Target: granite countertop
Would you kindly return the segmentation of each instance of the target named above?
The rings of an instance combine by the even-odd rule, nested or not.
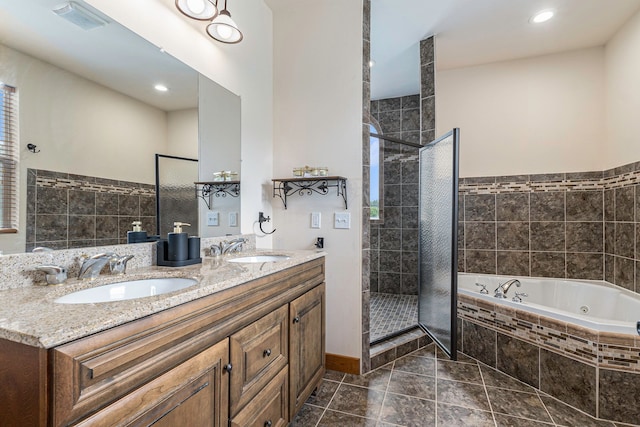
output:
[[[202,264],[177,268],[152,266],[135,269],[119,276],[104,274],[92,281],[70,278],[64,285],[34,286],[0,291],[0,338],[44,348],[49,348],[203,297],[294,266],[324,256],[326,252],[305,250],[289,251],[268,251],[252,250],[216,258],[204,257]],[[80,290],[116,282],[159,277],[186,277],[198,280],[196,285],[166,294],[116,302],[77,304],[60,304],[53,301],[59,297]],[[226,259],[244,256],[270,254],[288,255],[290,259],[269,263],[228,263]]]

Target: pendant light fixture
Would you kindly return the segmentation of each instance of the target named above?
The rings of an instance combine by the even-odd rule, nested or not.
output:
[[[224,9],[219,12],[218,16],[214,18],[210,24],[208,25],[206,30],[209,35],[216,40],[224,43],[233,44],[239,42],[244,38],[237,25],[232,19],[230,14],[227,9],[227,1],[225,0]]]
[[[175,4],[178,10],[186,16],[198,20],[210,20],[215,18],[218,14],[217,6],[210,0],[176,0]]]

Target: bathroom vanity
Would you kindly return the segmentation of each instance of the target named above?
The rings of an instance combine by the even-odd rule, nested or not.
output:
[[[84,310],[88,325],[93,325],[93,315],[104,316],[111,310],[116,318],[121,310],[132,310],[133,320],[93,332],[71,325],[63,332],[65,322],[44,327],[39,342],[45,343],[61,334],[72,335],[73,339],[49,347],[30,342],[34,337],[7,336],[11,326],[5,324],[0,345],[0,411],[5,425],[75,425],[108,426],[118,425],[197,426],[286,426],[324,377],[325,310],[324,259],[323,254],[309,254],[278,263],[243,265],[229,263],[213,268],[206,259],[202,266],[179,268],[181,274],[200,278],[194,289],[175,292],[182,295],[148,297],[155,303],[148,305],[139,300],[124,302],[63,307],[50,301],[63,291],[32,289],[42,294],[35,306],[48,306],[62,316],[67,310],[72,323],[82,317],[74,317]],[[150,267],[146,274],[175,274],[175,270]],[[29,289],[2,291],[5,298],[13,293],[19,296]]]

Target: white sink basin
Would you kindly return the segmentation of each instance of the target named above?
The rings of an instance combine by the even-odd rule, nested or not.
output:
[[[239,263],[255,263],[276,262],[286,260],[291,257],[284,255],[258,255],[256,256],[249,256],[230,259],[229,258],[228,262]]]
[[[55,300],[56,303],[71,304],[96,303],[101,302],[109,302],[141,298],[168,293],[191,286],[197,283],[197,280],[188,278],[161,278],[157,279],[148,279],[120,282],[87,289],[71,293],[61,297]]]

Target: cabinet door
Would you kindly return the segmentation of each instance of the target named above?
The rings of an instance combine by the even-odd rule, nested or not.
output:
[[[139,388],[98,412],[78,423],[77,426],[148,426],[152,425],[162,427],[186,426],[193,427],[226,427],[228,422],[228,373],[223,369],[228,363],[229,346],[228,340],[224,340],[191,358],[169,371]]]
[[[312,392],[321,382],[325,369],[325,285],[321,284],[290,303],[290,418],[292,419]]]
[[[288,395],[288,381],[287,368],[285,367],[273,378],[269,384],[260,391],[236,416],[231,419],[230,427],[287,427],[289,418],[288,413],[289,411],[287,393]]]
[[[285,305],[244,328],[230,337],[230,358],[233,368],[230,377],[230,413],[231,417],[235,416],[242,408],[252,400],[255,395],[269,383],[288,362],[288,306]]]

